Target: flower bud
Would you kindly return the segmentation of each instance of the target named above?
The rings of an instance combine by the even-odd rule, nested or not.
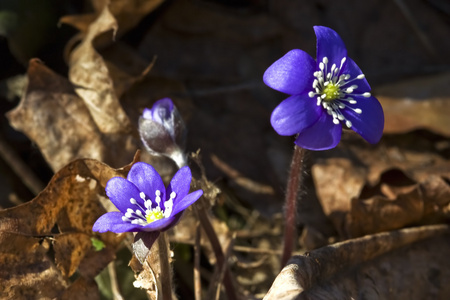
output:
[[[170,98],[164,98],[154,103],[153,107],[151,109],[145,108],[142,115],[139,120],[139,131],[141,139],[144,145],[149,152],[155,155],[163,155],[168,157],[175,161],[179,167],[180,167],[186,164],[186,158],[184,153],[186,138],[186,126],[178,111]]]

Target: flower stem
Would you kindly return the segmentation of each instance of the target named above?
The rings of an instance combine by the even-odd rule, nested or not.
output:
[[[284,241],[282,256],[281,261],[281,266],[284,267],[291,256],[294,249],[296,238],[297,240],[297,232],[296,228],[297,224],[296,218],[297,214],[297,203],[299,191],[302,180],[303,160],[305,149],[295,146],[294,152],[291,164],[287,186],[285,208],[285,216]]]
[[[169,257],[169,250],[167,237],[165,232],[161,232],[161,233],[158,239],[158,246],[160,262],[161,280],[162,296],[162,300],[172,300],[172,277],[170,264]]]

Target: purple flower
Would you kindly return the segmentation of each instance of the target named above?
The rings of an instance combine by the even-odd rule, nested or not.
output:
[[[103,215],[96,221],[93,227],[93,231],[102,232],[111,231],[116,233],[131,232],[156,232],[165,231],[177,223],[185,209],[196,201],[203,194],[203,190],[198,190],[189,194],[190,185],[192,177],[189,167],[183,167],[175,174],[169,185],[166,189],[160,176],[153,167],[148,164],[141,162],[134,164],[128,174],[127,179],[120,177],[115,177],[109,180],[106,186],[106,194],[113,203],[119,210],[119,212],[110,212]]]
[[[317,39],[317,62],[305,52],[297,49],[292,50],[274,63],[265,71],[263,79],[266,85],[278,91],[291,95],[277,106],[271,114],[271,124],[277,133],[284,136],[299,134],[294,142],[299,146],[311,150],[323,150],[334,148],[340,141],[343,125],[354,130],[368,142],[373,144],[379,141],[383,133],[384,121],[383,109],[377,99],[370,94],[371,89],[363,73],[352,59],[348,57],[346,48],[342,40],[336,32],[329,28],[315,25],[314,29]]]
[[[177,164],[179,166],[186,165],[186,160],[185,155],[183,152],[185,146],[186,134],[186,128],[183,120],[170,98],[164,98],[163,99],[156,101],[151,109],[145,108],[139,122],[139,131],[143,144],[150,153],[157,155],[164,155],[173,159]]]

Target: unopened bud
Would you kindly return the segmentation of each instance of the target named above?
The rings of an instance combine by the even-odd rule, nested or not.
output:
[[[185,124],[178,111],[171,99],[167,98],[156,101],[151,109],[145,108],[139,120],[139,131],[141,139],[145,147],[151,154],[168,156],[176,162],[180,167],[186,164],[186,161],[184,152],[186,137],[186,129]]]

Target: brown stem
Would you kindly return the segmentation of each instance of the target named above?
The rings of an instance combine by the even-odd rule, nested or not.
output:
[[[172,281],[172,277],[170,264],[169,259],[169,254],[168,241],[166,237],[166,233],[162,232],[158,239],[158,246],[160,262],[161,276],[162,300],[172,300],[172,287],[171,285]]]
[[[194,249],[194,282],[195,300],[201,300],[201,283],[200,264],[200,253],[201,243],[200,245],[201,235],[200,225],[197,221]]]
[[[114,261],[113,261],[108,264],[108,270],[110,278],[111,288],[111,290],[113,294],[113,299],[116,300],[124,300],[124,299],[120,292],[117,276],[115,268],[115,264]]]
[[[223,282],[227,296],[227,300],[237,300],[238,298],[235,292],[235,289],[232,280],[231,274],[229,270],[228,265],[225,260],[225,257],[222,248],[212,225],[207,214],[206,209],[202,208],[196,209],[201,224],[210,242],[215,255],[217,261],[217,265],[220,266],[224,265],[225,269],[225,273],[224,275]]]
[[[297,213],[297,203],[299,191],[302,179],[303,164],[303,160],[305,149],[295,146],[294,152],[291,164],[287,186],[285,208],[285,219],[284,238],[284,242],[281,263],[281,267],[284,267],[291,256],[294,249],[296,238],[297,240],[297,233],[296,229],[297,223],[296,219]]]

